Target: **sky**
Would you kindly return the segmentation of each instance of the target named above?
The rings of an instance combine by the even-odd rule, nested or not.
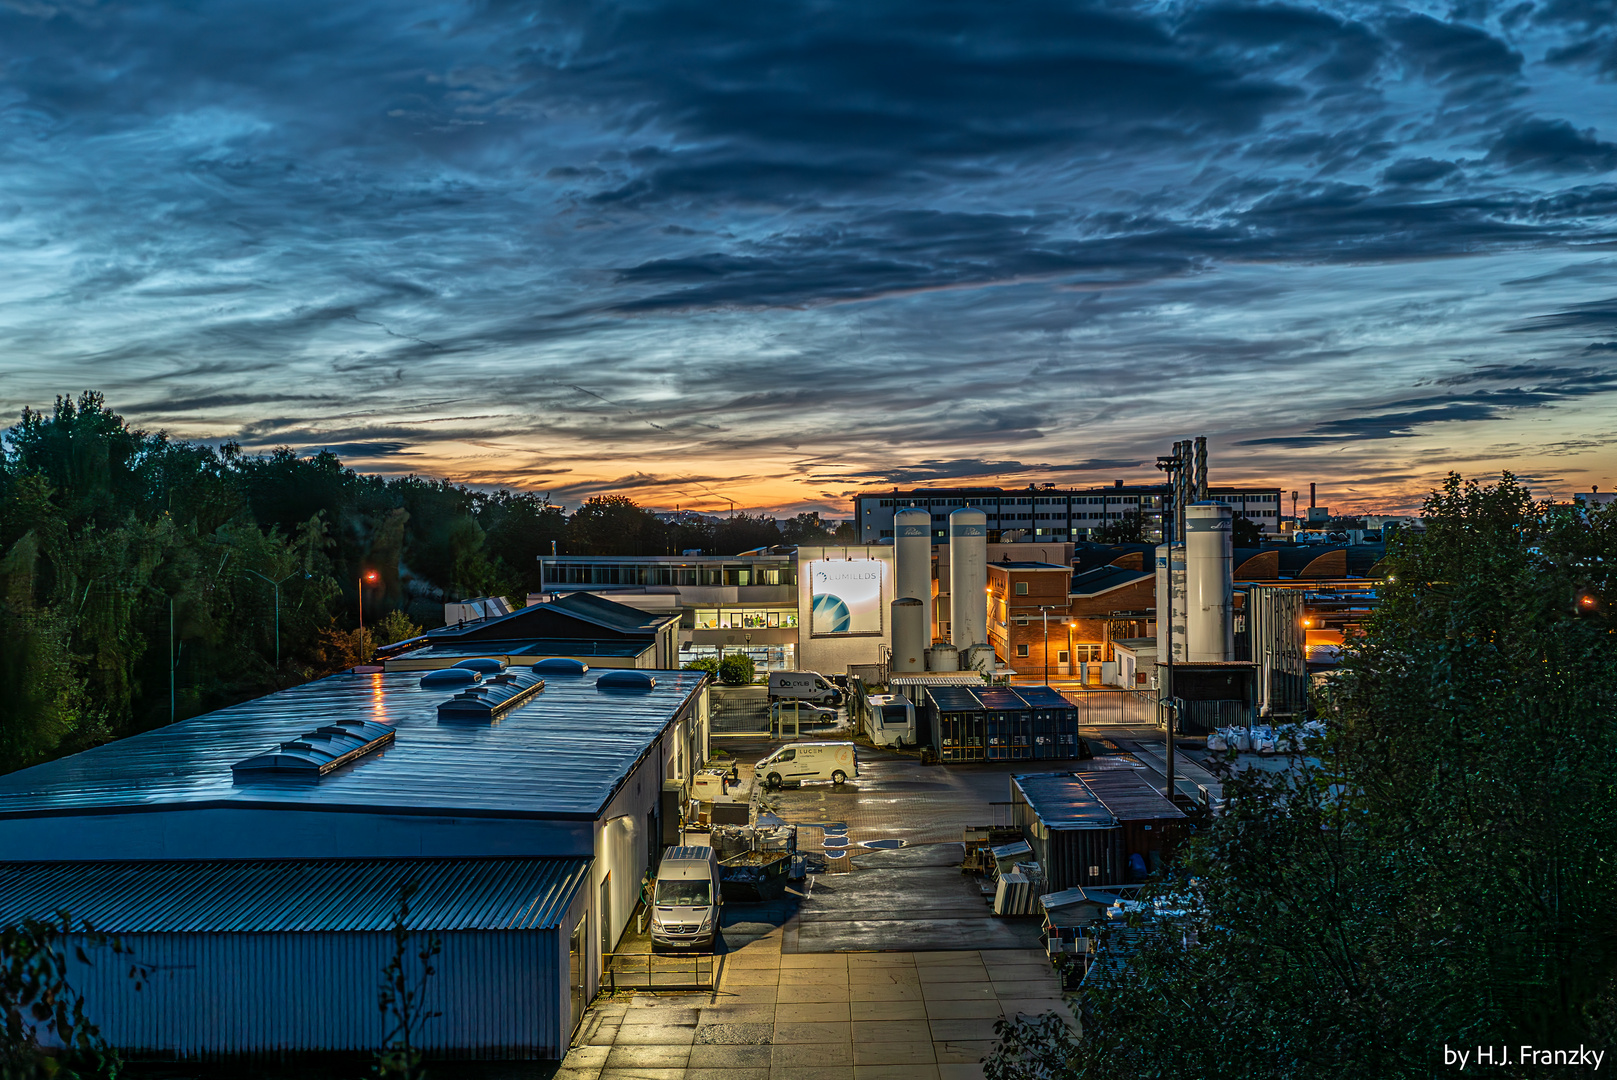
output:
[[[1207,435],[1213,483],[1319,486],[1321,504],[1358,511],[1410,509],[1451,470],[1482,478],[1509,468],[1543,496],[1617,485],[1617,0],[1459,0],[1451,5],[982,1],[523,3],[0,0],[0,406],[8,415],[92,388],[134,424],[180,437],[335,452],[356,469],[540,490],[564,505],[615,492],[657,507],[848,511],[853,492],[900,485],[1146,482],[1175,439]]]

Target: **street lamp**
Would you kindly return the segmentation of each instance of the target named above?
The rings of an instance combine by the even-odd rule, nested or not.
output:
[[[375,582],[378,578],[376,571],[364,571],[360,576],[358,583],[357,592],[359,627],[359,633],[357,645],[361,662],[363,663],[365,659],[363,655],[364,640],[363,605],[363,589],[366,582]]]

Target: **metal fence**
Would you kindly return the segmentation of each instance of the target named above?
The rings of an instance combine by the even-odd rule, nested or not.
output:
[[[716,986],[722,962],[718,955],[711,953],[678,953],[629,952],[608,954],[607,974],[611,990],[626,989],[710,989]]]
[[[1142,692],[1128,689],[1088,689],[1064,691],[1064,695],[1077,706],[1079,723],[1083,726],[1118,725],[1153,725],[1158,723],[1158,706],[1155,691]]]

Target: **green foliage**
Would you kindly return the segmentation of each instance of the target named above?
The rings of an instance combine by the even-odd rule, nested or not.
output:
[[[1242,514],[1236,514],[1232,520],[1232,545],[1237,548],[1251,548],[1260,546],[1262,542],[1262,529],[1260,524]]]
[[[720,673],[720,662],[717,657],[709,656],[704,656],[695,658],[683,665],[683,670],[707,672],[717,679]]]
[[[1182,892],[1187,914],[1112,932],[1110,944],[1121,963],[1092,970],[1080,1001],[1085,1031],[1069,1068],[1018,1071],[1026,1051],[1006,1039],[998,1077],[1427,1077],[1440,1070],[1443,1045],[1611,1046],[1617,1037],[1617,794],[1609,775],[1617,744],[1617,631],[1606,603],[1617,586],[1617,510],[1538,505],[1508,474],[1492,487],[1452,478],[1426,502],[1426,530],[1395,541],[1379,606],[1319,704],[1329,718],[1328,738],[1285,773],[1245,770],[1224,785],[1230,808],[1184,851],[1169,887]]]
[[[120,1074],[123,1065],[115,1049],[108,1045],[86,1014],[84,998],[69,983],[68,944],[79,964],[91,965],[89,950],[103,950],[115,957],[128,952],[119,942],[93,930],[86,922],[76,925],[65,911],[49,922],[30,919],[0,929],[0,1023],[4,1023],[0,1044],[0,1080],[71,1080],[97,1078],[111,1080]],[[129,973],[139,991],[150,972],[143,965],[133,964]]]
[[[725,685],[746,685],[752,683],[755,675],[755,666],[751,658],[741,653],[731,653],[718,662],[718,676]]]
[[[378,992],[378,1003],[386,1033],[373,1067],[373,1076],[406,1080],[420,1080],[427,1074],[422,1066],[422,1054],[417,1044],[422,1025],[442,1013],[426,1009],[425,1003],[430,980],[436,972],[434,962],[441,950],[441,939],[430,935],[423,941],[411,941],[416,936],[409,928],[410,901],[419,886],[411,881],[400,887],[392,922],[393,953],[383,971],[383,979]]]
[[[1139,543],[1144,541],[1144,518],[1137,510],[1127,513],[1116,519],[1109,520],[1094,532],[1095,542],[1110,544]]]
[[[415,476],[388,478],[356,474],[328,451],[301,458],[288,447],[250,456],[231,443],[217,449],[131,428],[94,393],[58,398],[51,413],[27,410],[5,436],[0,461],[0,626],[9,647],[0,658],[0,773],[166,723],[172,714],[181,719],[354,665],[373,656],[375,647],[439,622],[444,601],[503,594],[520,601],[541,585],[539,556],[551,554],[658,554],[690,548],[733,553],[782,540],[774,518],[737,514],[723,521],[672,525],[620,495],[592,499],[570,516],[533,492],[486,492]],[[359,579],[371,571],[378,579],[364,588],[367,612],[387,613],[358,635]],[[815,515],[802,515],[791,528],[825,528]]]
[[[367,627],[368,635],[376,648],[420,636],[423,632],[422,627],[414,623],[402,612],[395,610],[389,612],[375,623],[374,627]]]

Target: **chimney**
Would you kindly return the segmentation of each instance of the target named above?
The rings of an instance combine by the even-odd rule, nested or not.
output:
[[[1115,479],[1114,482],[1114,488],[1121,489],[1125,482],[1121,479]]]
[[[1310,484],[1310,510],[1316,507],[1316,484],[1312,481]]]

